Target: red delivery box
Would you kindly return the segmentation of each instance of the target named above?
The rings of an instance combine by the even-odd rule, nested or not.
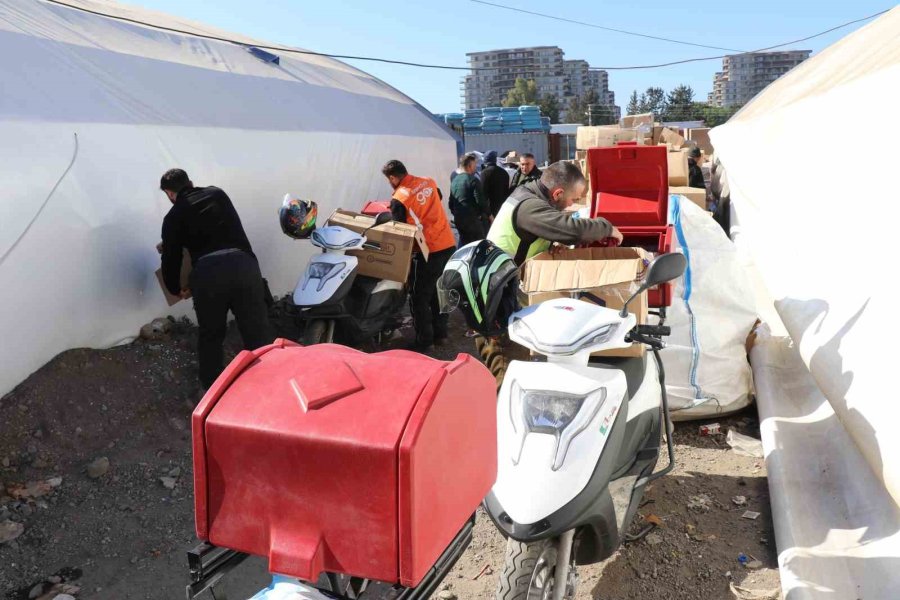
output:
[[[415,587],[466,523],[496,480],[497,461],[495,380],[484,366],[466,354],[449,363],[402,350],[371,354],[332,344],[303,347],[280,339],[272,345],[238,355],[205,396],[192,415],[196,527],[198,537],[217,546],[268,557],[270,571],[314,582],[325,571]]]
[[[605,217],[623,233],[623,246],[640,247],[653,253],[662,254],[672,251],[673,229],[668,223],[668,175],[667,148],[663,146],[620,145],[610,147],[588,149],[588,160],[592,193],[591,217]],[[648,291],[648,303],[650,307],[670,306],[671,302],[672,284],[668,283]]]

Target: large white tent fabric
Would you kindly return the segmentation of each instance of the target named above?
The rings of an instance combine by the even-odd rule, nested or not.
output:
[[[154,249],[169,202],[158,189],[160,175],[171,166],[185,168],[196,184],[221,186],[233,199],[274,293],[291,290],[311,251],[308,243],[291,241],[281,234],[276,216],[282,196],[288,192],[317,201],[323,219],[335,208],[360,208],[366,200],[388,198],[391,192],[379,169],[388,159],[399,158],[416,174],[442,182],[455,164],[456,138],[419,105],[381,81],[336,60],[275,50],[279,64],[262,61],[248,50],[258,42],[166,16],[105,1],[73,0],[66,2],[83,10],[38,0],[5,0],[0,7],[0,173],[4,184],[0,207],[0,329],[5,339],[0,357],[0,394],[5,393],[56,354],[71,347],[105,347],[134,336],[142,324],[159,315],[188,313],[188,302],[168,310],[153,274],[160,261]],[[183,34],[87,12],[108,14],[189,32]],[[227,38],[241,43],[204,39],[192,33]]]
[[[900,9],[895,9],[818,54],[772,84],[726,124],[711,133],[716,152],[727,169],[731,197],[745,242],[785,325],[816,382],[854,443],[895,501],[900,502],[900,420],[893,341],[900,284],[893,280],[898,246],[893,229],[900,220],[897,186],[894,176],[900,157],[895,140],[879,132],[883,118],[873,107],[874,98],[890,102],[900,91]],[[835,118],[844,123],[836,136]]]

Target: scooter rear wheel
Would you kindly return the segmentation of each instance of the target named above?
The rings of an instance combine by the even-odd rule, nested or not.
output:
[[[328,338],[329,324],[328,320],[316,319],[307,322],[302,339],[302,344],[306,346],[331,342]]]
[[[558,538],[550,539],[527,543],[519,542],[509,538],[507,542],[504,568],[500,575],[499,584],[495,600],[551,600],[553,596],[553,589],[556,584],[555,577]],[[564,597],[568,599],[574,598],[574,589],[569,589]]]

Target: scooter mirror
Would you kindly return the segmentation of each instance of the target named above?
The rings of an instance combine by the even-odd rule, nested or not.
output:
[[[683,275],[687,266],[687,259],[682,253],[668,253],[657,257],[650,264],[639,289],[625,304],[620,313],[623,318],[628,314],[627,308],[629,303],[641,293],[652,287],[674,280]]]
[[[687,266],[687,261],[685,255],[677,253],[669,253],[659,256],[650,264],[642,285],[644,289],[674,280],[683,275]]]

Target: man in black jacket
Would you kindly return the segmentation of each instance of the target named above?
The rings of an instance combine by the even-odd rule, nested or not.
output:
[[[506,170],[497,164],[497,151],[490,151],[485,155],[481,178],[484,193],[490,206],[490,212],[492,217],[496,217],[503,203],[509,195],[510,181],[510,177]]]
[[[689,176],[689,187],[705,189],[705,181],[700,164],[702,160],[702,154],[700,148],[696,147],[690,149],[688,156]]]
[[[265,300],[265,289],[258,263],[234,206],[226,194],[217,187],[195,188],[186,172],[180,169],[171,169],[162,176],[160,186],[173,205],[163,220],[161,249],[163,280],[169,291],[184,298],[192,295],[199,328],[198,350],[199,376],[202,387],[208,389],[223,370],[223,344],[227,328],[227,314],[230,309],[235,317],[246,349],[253,350],[273,341]],[[180,289],[182,255],[184,247],[189,251],[193,267],[190,276],[189,289]]]

